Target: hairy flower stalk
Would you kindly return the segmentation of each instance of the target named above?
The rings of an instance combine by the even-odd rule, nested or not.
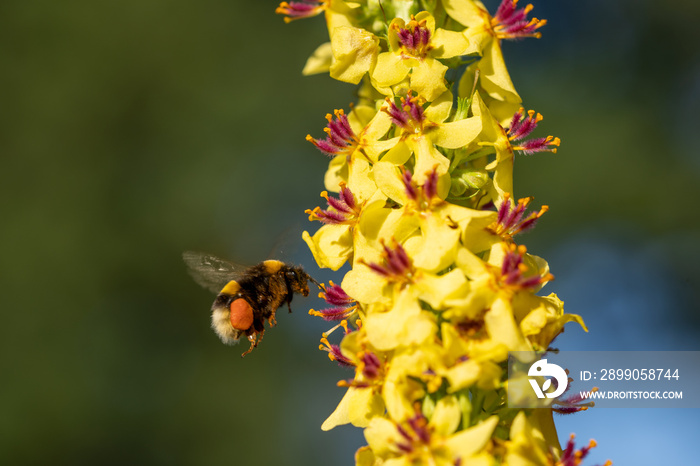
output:
[[[337,271],[349,265],[339,284],[324,285],[321,295],[328,307],[310,312],[335,326],[323,333],[319,347],[332,360],[355,371],[337,384],[346,391],[339,404],[322,425],[324,431],[348,423],[363,429],[367,444],[356,452],[357,465],[580,465],[596,442],[577,449],[572,438],[561,448],[553,421],[553,413],[569,414],[587,410],[593,403],[571,394],[544,408],[526,410],[507,407],[507,352],[547,350],[569,321],[585,327],[579,316],[564,313],[562,301],[553,293],[543,294],[541,289],[554,279],[545,260],[529,253],[518,235],[533,228],[549,207],[527,212],[533,197],[516,198],[512,188],[514,159],[544,152],[555,153],[561,141],[554,136],[532,137],[543,115],[526,110],[510,79],[500,47],[503,40],[539,37],[546,20],[528,17],[533,5],[518,7],[517,0],[503,0],[493,14],[478,0],[305,0],[282,3],[277,10],[288,21],[324,14],[330,39],[309,57],[304,74],[327,72],[334,79],[358,85],[358,98],[347,115],[342,109],[326,115],[325,138],[306,138],[330,159],[321,195],[328,205],[307,210],[310,220],[322,223],[313,235],[305,231],[303,237],[319,266]]]

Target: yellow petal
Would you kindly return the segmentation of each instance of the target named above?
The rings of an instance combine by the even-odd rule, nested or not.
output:
[[[344,291],[352,298],[362,303],[373,303],[382,301],[388,299],[384,294],[385,285],[387,287],[387,282],[381,279],[379,275],[364,265],[359,265],[346,273],[341,285]]]
[[[340,182],[348,182],[348,170],[347,159],[345,155],[340,155],[333,158],[330,162],[327,170],[324,176],[324,185],[326,189],[331,192],[340,192]]]
[[[459,457],[465,460],[479,452],[485,447],[498,423],[498,416],[492,416],[487,419],[474,426],[462,431],[447,439],[446,443],[455,457]]]
[[[350,387],[334,411],[324,422],[321,427],[322,430],[327,431],[332,429],[337,426],[349,423],[357,427],[364,427],[368,426],[372,417],[381,415],[384,411],[384,406],[380,396],[374,392],[371,388],[356,388]]]
[[[362,132],[365,127],[374,119],[378,116],[378,111],[374,106],[361,103],[352,108],[352,110],[348,113],[347,118],[352,130],[357,134]],[[383,133],[377,137],[383,136]],[[388,118],[388,115],[384,114],[387,118]]]
[[[401,141],[391,148],[381,159],[381,161],[390,163],[396,165],[402,165],[406,163],[412,154],[411,150],[405,141]]]
[[[458,400],[453,396],[446,396],[439,400],[430,419],[429,424],[435,428],[435,432],[441,436],[447,436],[456,431],[459,426],[461,419],[461,409]]]
[[[401,373],[402,377],[388,377],[383,387],[382,394],[386,404],[386,409],[392,419],[407,419],[415,414],[414,402],[425,396],[425,391],[421,384],[412,379],[407,377],[406,374],[410,373],[416,376],[420,375],[419,369],[422,365],[415,358],[422,359],[423,355],[415,355],[417,356],[404,360],[395,357],[392,363],[391,371],[395,373]],[[412,363],[408,368],[400,367]],[[394,365],[400,366],[395,369]]]
[[[362,203],[371,199],[378,188],[371,176],[371,166],[367,160],[363,157],[355,157],[349,165],[348,172],[348,181],[347,185],[355,197],[357,203]]]
[[[389,198],[404,206],[407,201],[406,191],[399,168],[393,164],[383,160],[374,165],[373,170],[374,180],[381,191]]]
[[[520,411],[516,416],[511,426],[510,433],[510,440],[507,444],[505,463],[511,466],[535,466],[550,463],[547,452],[548,448],[546,444],[542,433],[537,426],[530,423],[524,411]],[[551,413],[551,410],[537,409],[533,411],[547,411]]]
[[[458,243],[461,232],[456,228],[450,227],[441,216],[435,215],[428,215],[421,223],[422,240],[417,251],[409,251],[409,255],[413,258],[416,267],[432,272],[440,272],[455,262]]]
[[[360,219],[359,227],[363,237],[376,249],[376,253],[364,255],[359,252],[356,245],[356,253],[358,257],[363,259],[368,262],[379,262],[381,257],[379,252],[382,248],[379,244],[379,239],[387,240],[396,239],[400,244],[404,242],[406,238],[413,235],[419,226],[418,219],[414,216],[410,216],[404,215],[403,209],[394,209],[386,207],[386,198],[382,198],[370,203],[365,206],[362,212]]]
[[[441,94],[437,99],[433,100],[425,110],[425,117],[432,122],[439,124],[444,122],[450,115],[453,102],[453,94],[448,90]]]
[[[411,87],[428,101],[432,101],[445,92],[447,88],[444,83],[444,77],[448,67],[437,60],[427,57],[416,66],[413,67],[410,77],[410,83]]]
[[[374,466],[376,460],[375,456],[373,452],[369,446],[365,446],[358,449],[355,454],[355,466]]]
[[[478,63],[480,74],[481,86],[490,96],[498,100],[505,101],[520,101],[520,98],[513,85],[503,58],[499,41],[494,40],[489,43],[488,49],[484,51],[483,58]]]
[[[464,247],[476,253],[488,250],[492,247],[494,243],[502,241],[500,237],[495,235],[485,228],[497,221],[497,213],[489,211],[477,211],[468,221],[462,236],[462,243]]]
[[[480,2],[475,2],[472,0],[443,0],[442,3],[449,16],[465,26],[472,27],[478,26],[483,24],[485,20],[488,21],[489,15]]]
[[[331,42],[332,46],[333,62],[330,67],[330,74],[334,79],[355,84],[359,83],[361,79],[375,64],[378,50],[379,39],[371,33],[365,30],[352,27],[343,26],[332,29]]]
[[[403,290],[399,295],[392,309],[387,312],[368,312],[363,321],[368,340],[377,350],[386,351],[402,346],[420,345],[434,335],[437,330],[434,320],[429,313],[422,311],[415,298],[408,290]]]
[[[497,342],[502,343],[511,351],[531,351],[532,347],[527,342],[515,322],[511,308],[510,303],[504,299],[498,298],[492,305],[485,315],[484,320],[488,333],[491,339]]]
[[[436,58],[451,58],[465,53],[469,44],[467,38],[460,32],[443,30],[439,28],[435,32],[434,36],[431,40],[431,45],[435,47],[429,54]]]
[[[473,360],[468,360],[457,364],[448,369],[444,374],[450,384],[449,392],[454,392],[472,386],[478,380],[481,369],[479,363]]]
[[[440,309],[444,308],[449,300],[459,296],[463,296],[468,289],[468,284],[460,269],[455,269],[443,275],[424,274],[416,285],[420,292],[420,298],[428,303],[434,309]]]
[[[409,69],[404,63],[404,59],[398,54],[391,52],[380,53],[377,58],[376,65],[372,72],[372,79],[375,80],[380,87],[390,86],[398,83],[401,81],[408,75]]]
[[[352,256],[353,246],[349,227],[346,225],[323,225],[312,238],[306,230],[302,234],[302,239],[306,242],[314,257],[319,267],[337,270]]]
[[[434,143],[439,146],[451,149],[457,149],[468,145],[479,135],[482,129],[482,122],[481,118],[475,117],[471,117],[465,119],[452,122],[444,123],[438,127],[432,135]]]
[[[377,417],[371,421],[364,431],[365,438],[372,451],[378,456],[383,456],[395,452],[395,445],[403,440],[402,439],[394,423],[386,418]]]
[[[303,75],[306,76],[321,73],[328,72],[330,68],[332,60],[332,50],[330,41],[319,46],[307,60],[302,72]]]
[[[424,183],[428,175],[433,169],[437,170],[438,176],[447,173],[450,163],[448,159],[435,148],[431,140],[425,136],[414,136],[407,139],[407,145],[411,148],[415,155],[416,161],[414,169],[413,178],[419,185]]]

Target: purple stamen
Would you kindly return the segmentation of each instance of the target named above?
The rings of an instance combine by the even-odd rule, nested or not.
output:
[[[498,38],[505,38],[514,39],[528,37],[534,37],[539,38],[542,34],[535,31],[545,25],[547,21],[534,18],[528,21],[527,15],[532,9],[532,5],[528,5],[524,8],[516,9],[517,0],[503,0],[499,6],[495,15],[492,19],[491,23]]]
[[[285,20],[287,22],[298,19],[314,16],[321,13],[326,7],[326,1],[324,0],[319,1],[315,0],[299,0],[301,1],[282,2],[276,10],[276,13],[286,15]]]
[[[328,123],[324,129],[327,136],[324,140],[315,139],[309,135],[305,138],[314,144],[320,150],[330,156],[334,156],[345,153],[348,157],[356,148],[358,143],[358,139],[352,129],[346,116],[342,110],[335,110],[335,121],[329,113],[326,117]]]
[[[417,200],[418,196],[416,188],[412,182],[412,175],[408,170],[404,170],[402,174],[402,180],[408,197],[413,200]]]
[[[438,179],[437,170],[433,169],[429,174],[423,186],[423,192],[424,196],[428,199],[433,199],[431,198],[437,197],[437,185]]]

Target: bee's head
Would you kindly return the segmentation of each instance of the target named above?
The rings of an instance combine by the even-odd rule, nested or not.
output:
[[[301,267],[295,266],[289,266],[285,273],[286,280],[290,287],[295,293],[299,293],[306,297],[309,295],[309,290],[308,281],[310,280],[316,283],[314,279],[309,276]]]

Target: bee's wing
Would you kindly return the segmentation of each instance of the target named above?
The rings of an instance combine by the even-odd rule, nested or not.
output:
[[[204,253],[192,251],[185,251],[183,254],[183,259],[187,266],[190,274],[198,284],[218,294],[221,290],[229,281],[234,280],[241,275],[246,268],[245,266],[238,265],[212,255]]]

